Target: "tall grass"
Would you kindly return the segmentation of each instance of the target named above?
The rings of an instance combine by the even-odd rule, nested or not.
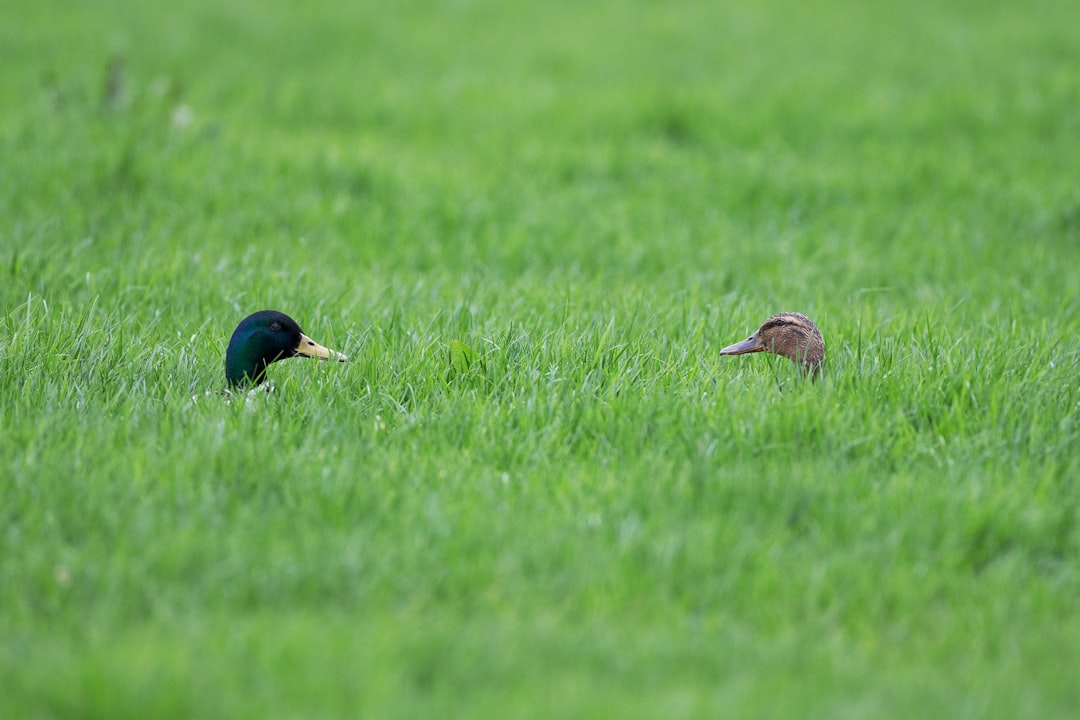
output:
[[[190,4],[182,9],[118,2],[71,8],[16,2],[0,30],[8,72],[0,75],[0,473],[0,715],[15,717],[603,716],[1071,717],[1080,698],[1072,669],[1080,662],[1078,487],[1080,472],[1080,284],[1074,59],[1080,53],[1069,3],[870,6],[839,1],[802,8],[780,3],[366,5]],[[344,365],[292,359],[269,368],[274,391],[222,400],[224,344],[241,317],[268,306],[292,314],[312,338],[351,357]],[[828,346],[825,377],[811,384],[783,357],[717,355],[778,310],[804,311],[820,324]],[[451,362],[454,341],[471,349],[469,368]]]

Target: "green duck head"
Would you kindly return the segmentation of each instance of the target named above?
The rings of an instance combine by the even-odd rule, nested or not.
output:
[[[258,385],[264,381],[266,368],[270,363],[297,356],[346,361],[346,356],[316,343],[304,334],[296,321],[283,313],[271,310],[263,310],[244,318],[233,332],[226,353],[226,379],[229,386]]]

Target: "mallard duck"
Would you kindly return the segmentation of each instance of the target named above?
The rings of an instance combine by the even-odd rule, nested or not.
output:
[[[225,371],[227,383],[231,388],[246,385],[258,385],[264,381],[267,366],[276,361],[298,356],[322,359],[333,359],[343,362],[347,360],[347,356],[320,345],[304,334],[296,321],[283,313],[271,310],[263,310],[250,315],[243,319],[233,332],[227,349]]]
[[[769,318],[747,340],[725,347],[720,351],[720,355],[737,355],[756,352],[770,352],[787,357],[816,378],[824,361],[825,345],[821,334],[813,321],[801,313],[783,312]]]

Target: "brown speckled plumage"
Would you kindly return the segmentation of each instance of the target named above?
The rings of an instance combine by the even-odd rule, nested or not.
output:
[[[757,331],[744,341],[725,347],[720,351],[720,355],[736,355],[755,352],[770,352],[787,357],[816,378],[824,362],[825,345],[821,334],[813,321],[801,313],[783,312],[768,318]]]

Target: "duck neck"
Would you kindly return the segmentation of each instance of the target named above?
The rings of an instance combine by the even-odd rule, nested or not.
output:
[[[247,384],[254,386],[261,384],[265,379],[267,363],[263,358],[254,358],[241,353],[229,353],[226,359],[226,381],[231,388]]]

